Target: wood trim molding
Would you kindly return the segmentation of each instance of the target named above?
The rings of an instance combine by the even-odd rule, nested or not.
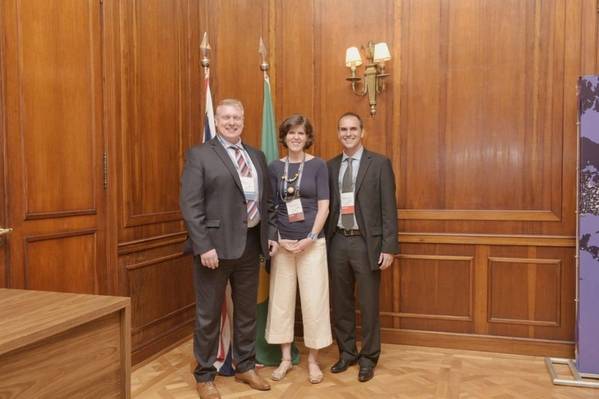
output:
[[[187,236],[187,232],[183,231],[179,232],[149,237],[141,239],[124,242],[118,244],[118,255],[124,255],[132,253],[145,251],[145,250],[154,248],[167,246],[173,244],[184,242]]]
[[[516,324],[534,326],[540,326],[559,327],[561,319],[561,303],[562,305],[561,294],[562,290],[561,285],[562,284],[561,277],[563,272],[562,267],[562,261],[559,259],[533,258],[490,257],[488,257],[488,280],[487,284],[488,290],[488,323],[499,323]],[[493,292],[492,288],[493,272],[493,263],[498,264],[504,263],[511,264],[532,264],[552,266],[557,266],[557,279],[558,287],[556,290],[557,299],[556,297],[555,320],[544,320],[522,319],[516,319],[497,317],[493,317]]]
[[[97,214],[97,208],[92,208],[90,209],[73,210],[69,210],[46,212],[26,212],[24,220],[33,220],[46,219],[67,217],[76,216],[93,215]]]
[[[487,234],[462,234],[440,233],[417,233],[403,232],[398,234],[398,242],[403,243],[438,244],[457,244],[488,245],[525,246],[550,247],[576,247],[576,238],[573,236],[553,236],[531,235],[509,235]]]
[[[474,294],[474,256],[438,255],[429,255],[407,254],[400,254],[395,256],[400,259],[414,259],[425,260],[448,261],[457,261],[468,262],[468,279],[469,283],[468,292],[468,315],[451,315],[407,313],[401,312],[382,312],[379,314],[388,316],[399,317],[445,320],[458,321],[464,321],[473,322]]]
[[[407,254],[399,254],[395,257],[402,259],[414,259],[433,260],[464,261],[472,261],[474,256],[464,256],[442,255],[429,255]]]
[[[381,333],[382,341],[386,343],[408,345],[436,347],[506,353],[540,356],[547,356],[569,358],[573,358],[575,342],[567,341],[558,341],[535,339],[469,334],[436,332],[382,328]]]
[[[186,255],[182,252],[178,252],[176,253],[144,261],[137,263],[126,265],[125,268],[129,271],[151,266],[155,264],[162,263],[182,257]]]
[[[129,213],[131,209],[126,205],[123,206],[124,212],[124,227],[128,228],[129,227],[139,226],[166,222],[170,222],[181,221],[182,217],[180,211],[178,210],[140,214],[138,215]]]
[[[399,312],[378,312],[382,316],[388,316],[398,318],[407,318],[430,319],[438,320],[455,321],[459,321],[472,322],[472,318],[471,314],[468,316],[456,316],[452,315],[432,314],[405,313]],[[359,311],[355,313],[359,314]]]
[[[94,248],[94,253],[92,259],[94,259],[93,267],[94,279],[93,277],[94,290],[94,294],[98,294],[99,286],[97,275],[98,273],[98,266],[95,262],[97,258],[96,252],[97,250],[97,230],[93,228],[57,233],[33,235],[24,237],[23,243],[24,265],[24,287],[29,287],[30,281],[29,277],[30,273],[29,244],[32,243],[41,241],[61,239],[76,237],[86,236],[90,235],[93,236]]]
[[[403,220],[463,220],[486,221],[529,221],[552,222],[560,221],[561,217],[549,210],[457,210],[435,209],[398,209],[398,219]]]

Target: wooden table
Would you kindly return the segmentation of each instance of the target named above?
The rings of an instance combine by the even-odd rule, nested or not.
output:
[[[0,289],[0,396],[4,398],[130,398],[130,298],[118,297],[6,289]]]

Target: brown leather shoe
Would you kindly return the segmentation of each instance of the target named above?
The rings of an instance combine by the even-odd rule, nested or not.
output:
[[[220,399],[221,397],[216,387],[212,380],[207,382],[203,382],[197,383],[196,387],[201,399]]]
[[[262,391],[266,391],[271,389],[270,385],[261,377],[260,377],[253,368],[247,371],[242,373],[236,373],[234,378],[238,381],[248,384],[251,388]]]

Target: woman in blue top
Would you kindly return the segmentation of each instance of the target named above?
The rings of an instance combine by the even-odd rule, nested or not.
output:
[[[288,149],[287,156],[270,164],[269,173],[277,210],[277,221],[280,248],[271,261],[269,308],[265,336],[268,343],[281,344],[282,362],[272,375],[272,380],[281,380],[291,368],[291,343],[294,338],[294,322],[296,293],[298,284],[300,293],[305,346],[309,348],[308,365],[310,383],[322,382],[323,375],[318,363],[318,350],[332,344],[329,309],[329,288],[325,239],[322,231],[328,214],[329,200],[328,171],[325,161],[304,151],[313,144],[313,130],[310,121],[303,116],[295,114],[286,119],[279,128],[280,143]]]

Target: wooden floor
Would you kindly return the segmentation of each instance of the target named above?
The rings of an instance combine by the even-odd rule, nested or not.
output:
[[[599,389],[553,386],[550,380],[542,357],[537,357],[397,345],[384,345],[374,379],[366,383],[357,382],[358,367],[354,366],[344,373],[332,375],[328,369],[337,359],[337,348],[332,346],[322,352],[321,358],[325,379],[321,384],[311,385],[307,380],[305,349],[300,346],[303,355],[301,364],[293,369],[283,381],[275,382],[269,378],[273,368],[264,368],[257,371],[271,382],[272,391],[260,392],[250,389],[247,385],[236,382],[233,377],[217,377],[216,384],[223,398],[286,398],[341,398],[345,399],[406,398],[482,398],[505,399],[512,398],[543,399],[554,398],[558,399],[599,398]],[[175,349],[136,369],[132,374],[132,398],[198,398],[192,373],[194,365],[191,341],[187,341]],[[557,370],[561,377],[569,374],[566,366],[558,366]]]

